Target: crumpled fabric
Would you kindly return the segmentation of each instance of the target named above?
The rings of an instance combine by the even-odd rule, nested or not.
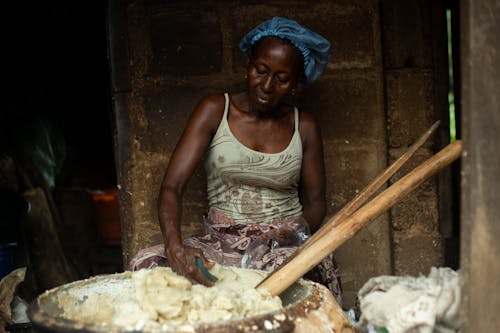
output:
[[[5,332],[4,327],[8,324],[12,324],[13,322],[11,315],[11,303],[15,296],[15,292],[18,285],[24,280],[26,272],[26,267],[22,267],[15,270],[11,272],[0,281],[0,333]]]
[[[307,85],[315,81],[323,72],[330,59],[330,43],[322,36],[302,26],[295,21],[290,19],[279,17],[273,17],[272,19],[262,22],[248,33],[241,41],[239,45],[241,50],[246,54],[251,47],[263,37],[272,36],[287,40],[300,50],[304,59],[304,72],[305,80],[303,83]]]
[[[384,276],[372,278],[358,292],[361,314],[360,319],[356,326],[360,332],[366,331],[366,327],[370,324],[377,328],[386,328],[389,333],[441,333],[456,332],[460,326],[459,316],[460,298],[460,277],[458,272],[446,267],[437,268],[432,266],[429,276],[412,277]]]

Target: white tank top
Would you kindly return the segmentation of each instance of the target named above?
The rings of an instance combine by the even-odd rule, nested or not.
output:
[[[224,114],[216,133],[209,146],[205,162],[205,167],[207,178],[208,205],[218,209],[237,223],[257,223],[270,221],[279,218],[298,216],[302,215],[302,206],[299,201],[298,186],[300,178],[303,153],[302,144],[299,131],[299,114],[297,109],[294,110],[295,120],[295,130],[289,145],[282,151],[278,153],[264,153],[253,150],[240,143],[230,130],[228,122],[229,97],[226,92]]]

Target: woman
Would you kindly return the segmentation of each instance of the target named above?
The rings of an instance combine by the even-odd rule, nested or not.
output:
[[[212,266],[209,260],[224,264],[240,266],[246,251],[272,238],[274,241],[291,240],[287,235],[303,235],[308,229],[315,231],[323,220],[325,213],[323,152],[319,126],[311,114],[298,111],[293,104],[293,96],[299,82],[310,84],[322,73],[329,59],[330,44],[321,36],[288,19],[276,17],[258,25],[243,38],[239,46],[248,57],[247,72],[247,87],[246,91],[205,97],[198,104],[193,112],[169,162],[160,192],[158,212],[164,244],[141,251],[131,262],[132,269],[169,264],[173,270],[195,282],[211,285],[211,281],[195,265],[196,258],[201,258],[208,269]],[[204,222],[204,235],[182,240],[180,231],[181,199],[186,184],[206,153],[205,164],[209,210]],[[331,256],[329,262],[325,261],[316,272],[323,273],[313,279],[323,280],[337,297],[340,293]],[[283,252],[275,251],[260,268],[272,269],[281,263],[294,247],[283,245]]]

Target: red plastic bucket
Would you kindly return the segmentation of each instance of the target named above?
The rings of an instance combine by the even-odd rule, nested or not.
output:
[[[96,217],[97,231],[99,237],[104,244],[109,245],[119,245],[121,242],[121,234],[120,221],[118,195],[117,190],[107,190],[103,191],[99,191],[92,193],[92,197],[94,204]]]

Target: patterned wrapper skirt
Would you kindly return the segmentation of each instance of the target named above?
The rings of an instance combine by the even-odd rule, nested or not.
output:
[[[279,267],[297,248],[305,239],[304,224],[298,216],[272,220],[267,222],[246,224],[237,223],[216,208],[211,208],[203,223],[204,231],[202,235],[190,237],[183,240],[183,244],[201,249],[207,259],[225,265],[272,271]],[[332,292],[338,303],[342,305],[342,293],[340,280],[333,254],[330,254],[306,274],[304,278],[323,284]],[[131,260],[129,266],[129,270],[138,270],[142,268],[151,268],[157,266],[169,266],[164,253],[164,244],[159,244],[139,251]]]

